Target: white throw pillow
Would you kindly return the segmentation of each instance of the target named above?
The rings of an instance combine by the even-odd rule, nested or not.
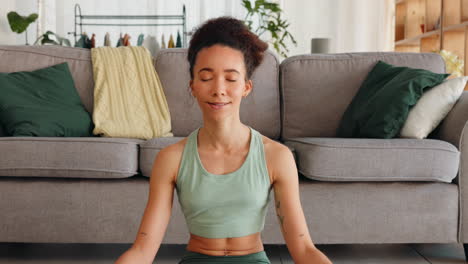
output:
[[[450,79],[449,79],[434,87],[425,92],[418,101],[412,108],[409,113],[406,121],[400,132],[400,137],[409,138],[424,139],[434,130],[450,111],[462,94],[465,86],[468,80],[468,76]]]

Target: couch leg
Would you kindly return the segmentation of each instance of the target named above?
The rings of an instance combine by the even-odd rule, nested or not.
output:
[[[468,263],[468,244],[463,244],[465,255],[465,259]]]

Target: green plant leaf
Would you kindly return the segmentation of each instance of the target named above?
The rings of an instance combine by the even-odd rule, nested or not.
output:
[[[287,48],[284,42],[282,41],[279,42],[279,43],[283,48],[287,50]]]
[[[282,12],[282,10],[279,6],[278,4],[275,4],[273,5],[271,11],[276,13],[277,12]]]
[[[48,44],[52,44],[57,45],[59,44],[55,41],[51,39],[50,39],[49,35],[52,33],[53,34],[51,31],[47,31],[46,33],[42,35],[43,37],[41,41],[42,46],[43,45]]]
[[[249,29],[250,30],[252,30],[252,23],[254,22],[250,21],[245,21],[247,26]]]
[[[289,24],[286,19],[281,19],[281,14],[282,10],[277,3],[270,2],[266,0],[255,0],[253,8],[250,0],[243,0],[243,6],[247,9],[247,13],[244,22],[250,30],[258,35],[259,37],[266,32],[270,32],[271,39],[267,40],[280,55],[286,57],[289,50],[284,42],[286,38],[290,39],[293,44],[297,46],[297,43],[290,32],[288,30]],[[253,19],[258,20],[258,24],[254,30],[253,27]]]
[[[62,46],[64,42],[66,46],[71,46],[71,45],[70,41],[66,38],[62,38],[61,41],[60,45],[61,44]]]
[[[255,3],[255,5],[254,10],[256,11],[260,10],[258,9],[262,7],[260,6],[263,6],[265,1],[263,0],[256,0]]]
[[[36,45],[40,40],[41,45],[50,44],[56,45],[60,45],[71,46],[71,44],[69,40],[60,36],[57,34],[51,31],[47,31],[37,39],[34,44]],[[51,39],[50,36],[53,36],[57,39],[55,40]]]
[[[279,10],[278,4],[274,3],[265,3],[264,5],[265,9],[267,9],[273,12],[278,12]]]
[[[42,45],[49,44],[57,45],[60,44],[55,41],[50,39],[43,38],[45,39],[42,39],[41,43]]]
[[[248,12],[252,12],[252,8],[251,4],[249,0],[243,0],[243,5],[247,10]]]
[[[11,30],[14,32],[19,33],[17,34],[24,32],[30,24],[34,22],[38,17],[39,16],[35,13],[32,14],[27,17],[23,16],[21,16],[16,12],[12,11],[7,14],[8,21],[10,25]]]

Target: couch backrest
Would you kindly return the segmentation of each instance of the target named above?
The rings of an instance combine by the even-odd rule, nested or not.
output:
[[[65,62],[68,62],[69,67],[75,83],[76,88],[87,111],[92,112],[93,106],[93,90],[94,84],[92,72],[92,67],[90,51],[87,49],[56,46],[49,45],[47,46],[0,46],[0,72],[32,71]],[[0,129],[0,136],[4,136],[2,129]]]
[[[76,88],[87,111],[92,112],[93,106],[93,92],[92,88],[94,84],[92,72],[92,67],[90,51],[88,49],[67,47],[51,45],[43,46],[24,46],[0,46],[0,72],[32,71],[65,62],[68,62],[69,67],[75,83]]]
[[[441,56],[435,53],[409,53],[387,52],[362,52],[358,53],[328,54],[310,54],[291,57],[283,61],[280,66],[280,87],[282,102],[282,130],[281,139],[300,137],[335,137],[337,128],[346,109],[359,89],[362,83],[378,60],[381,60],[394,65],[425,69],[438,73],[445,73],[445,64]]]
[[[185,136],[199,126],[203,124],[202,114],[195,98],[191,95],[189,87],[190,74],[189,73],[189,64],[187,60],[187,49],[166,49],[161,51],[156,55],[155,62],[155,67],[164,89],[170,110],[172,125],[172,130],[175,135]],[[279,139],[281,127],[280,120],[279,70],[279,64],[277,59],[272,53],[267,52],[262,63],[255,71],[252,76],[253,86],[252,92],[242,101],[240,109],[240,118],[242,122],[253,127],[264,135],[274,139]]]
[[[86,109],[91,113],[93,109],[93,90],[94,86],[91,53],[89,49],[65,47],[48,45],[49,46],[0,46],[0,72],[30,71],[62,63],[68,62],[77,90]],[[196,100],[192,98],[188,87],[190,77],[187,59],[187,49],[167,49],[159,51],[155,59],[155,67],[162,84],[169,107],[172,124],[172,131],[175,136],[186,136],[192,131],[203,124],[201,112]],[[253,91],[242,102],[240,115],[241,121],[273,139],[279,139],[281,127],[280,122],[279,62],[272,53],[267,52],[264,61],[253,74],[252,79],[254,86]],[[0,128],[0,137],[2,132]]]

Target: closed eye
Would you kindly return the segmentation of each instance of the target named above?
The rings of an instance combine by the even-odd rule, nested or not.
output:
[[[209,78],[211,79],[199,79],[203,82],[206,82],[211,80],[214,78]],[[231,82],[235,82],[238,80],[227,79],[227,81]]]

